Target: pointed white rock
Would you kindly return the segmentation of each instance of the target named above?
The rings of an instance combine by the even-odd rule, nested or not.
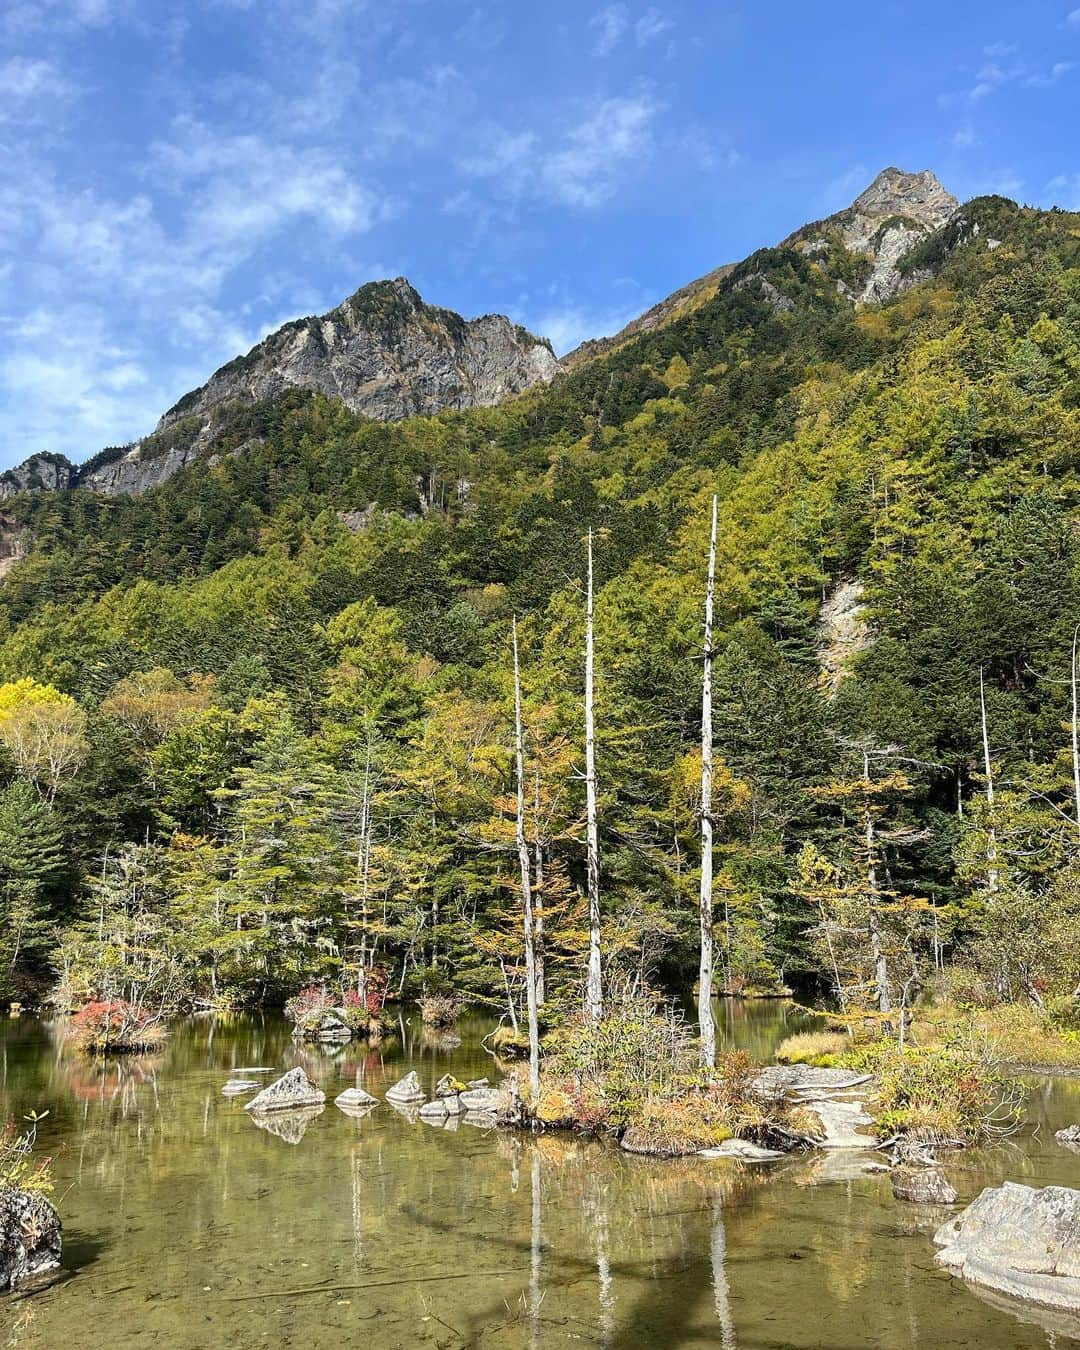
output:
[[[385,1093],[387,1100],[395,1104],[403,1104],[416,1103],[423,1100],[426,1095],[420,1086],[416,1071],[410,1071]]]
[[[325,1105],[326,1095],[310,1080],[302,1067],[297,1067],[288,1072],[260,1092],[243,1108],[253,1114],[320,1106]]]

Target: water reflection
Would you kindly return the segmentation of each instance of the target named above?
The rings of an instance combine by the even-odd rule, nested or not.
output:
[[[469,1079],[492,1073],[479,1042],[490,1023],[464,1020],[457,1048],[404,1015],[394,1036],[375,1047],[350,1045],[337,1057],[295,1044],[278,1018],[198,1019],[175,1029],[163,1056],[94,1064],[70,1055],[61,1038],[29,1019],[0,1027],[0,1094],[7,1113],[49,1108],[41,1142],[57,1152],[58,1192],[68,1231],[68,1280],[34,1299],[28,1322],[7,1318],[8,1345],[35,1350],[67,1344],[81,1349],[324,1344],[544,1347],[574,1342],[611,1348],[712,1344],[724,1347],[980,1347],[984,1350],[1070,1344],[1068,1329],[1014,1316],[933,1268],[927,1217],[893,1201],[888,1180],[843,1157],[791,1159],[766,1168],[697,1159],[655,1163],[573,1135],[528,1135],[422,1121],[383,1102],[363,1113],[317,1109],[254,1121],[221,1086],[257,1068],[303,1066],[332,1099],[351,1086],[379,1095],[411,1067],[429,1092],[443,1072]],[[1078,1182],[1077,1157],[1053,1143],[1052,1130],[1080,1118],[1080,1083],[1057,1080],[1036,1088],[1029,1131],[998,1149],[956,1157],[947,1168],[964,1201],[1005,1176],[1035,1184]],[[805,1019],[785,1006],[724,1003],[717,1009],[723,1037],[764,1057]]]

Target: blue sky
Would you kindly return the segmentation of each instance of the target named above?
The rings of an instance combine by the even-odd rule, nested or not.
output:
[[[5,0],[0,5],[0,466],[47,448],[79,458],[146,433],[175,398],[286,319],[332,307],[367,279],[406,274],[428,300],[466,313],[506,312],[566,350],[584,337],[608,333],[684,282],[849,202],[884,165],[933,169],[960,198],[995,190],[1036,204],[1080,207],[1080,7],[1036,0],[1019,3],[707,3],[684,0],[475,4],[427,0]]]

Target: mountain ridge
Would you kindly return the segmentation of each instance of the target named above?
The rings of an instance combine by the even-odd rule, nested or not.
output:
[[[103,450],[80,466],[53,452],[38,452],[0,476],[0,500],[22,493],[84,487],[110,495],[141,492],[159,485],[195,459],[213,457],[217,420],[223,408],[261,402],[290,389],[306,389],[340,399],[352,411],[383,421],[493,405],[611,353],[637,337],[665,327],[708,303],[723,286],[754,287],[777,313],[791,307],[790,298],[752,263],[757,253],[740,263],[726,263],[675,291],[612,336],[589,340],[558,361],[549,342],[496,313],[467,320],[454,312],[426,303],[404,277],[367,283],[329,312],[292,320],[214,372],[204,384],[186,394],[162,415],[153,433],[129,446]],[[909,173],[891,166],[881,171],[848,207],[791,232],[778,247],[794,249],[820,267],[835,253],[845,261],[836,282],[838,293],[855,306],[882,302],[931,274],[927,267],[903,270],[903,259],[953,216],[960,204],[929,169]]]

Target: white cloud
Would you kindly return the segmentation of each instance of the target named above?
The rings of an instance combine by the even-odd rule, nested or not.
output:
[[[625,4],[618,3],[608,5],[597,13],[590,21],[590,26],[596,33],[595,49],[598,55],[604,56],[613,51],[629,28],[630,20],[628,9]]]
[[[650,8],[638,19],[635,25],[635,37],[639,46],[644,46],[672,28],[673,24],[672,20],[656,8]]]
[[[1055,63],[1046,71],[1038,72],[1027,77],[1025,84],[1034,87],[1049,87],[1054,85],[1074,68],[1075,63],[1071,61],[1060,61]]]
[[[525,324],[530,330],[549,339],[557,355],[565,355],[586,340],[615,334],[648,307],[648,300],[635,306],[612,309],[595,309],[574,305],[559,306],[542,310],[538,317]]]
[[[978,137],[974,130],[971,126],[965,126],[954,132],[951,138],[951,144],[955,149],[962,150],[970,149],[978,144]]]
[[[1076,29],[1080,29],[1080,7],[1069,13],[1065,21],[1067,27]]]
[[[594,104],[585,117],[554,143],[547,144],[531,129],[513,132],[498,128],[488,132],[484,148],[459,162],[464,173],[490,179],[512,195],[534,195],[559,204],[585,208],[596,207],[614,195],[627,172],[644,162],[652,151],[652,124],[658,108],[647,96],[609,98]]]

